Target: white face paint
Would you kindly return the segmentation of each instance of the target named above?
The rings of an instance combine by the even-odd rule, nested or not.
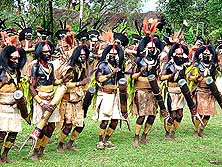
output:
[[[18,51],[16,51],[12,53],[9,58],[9,62],[8,63],[11,68],[18,68],[19,66],[19,61],[20,55]]]

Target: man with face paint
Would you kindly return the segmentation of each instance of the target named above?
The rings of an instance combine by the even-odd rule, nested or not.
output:
[[[218,90],[217,87],[214,82],[216,79],[216,69],[218,61],[218,57],[214,48],[212,45],[204,45],[197,49],[197,50],[195,54],[195,59],[196,61],[192,70],[188,75],[188,79],[195,82],[197,86],[196,86],[194,99],[196,100],[197,107],[197,111],[202,118],[203,122],[200,127],[200,121],[197,119],[193,118],[194,130],[193,136],[196,137],[203,137],[204,133],[204,129],[206,126],[211,116],[217,115],[215,103],[215,99],[216,99],[222,108],[222,104],[221,95]]]
[[[25,49],[26,52],[33,52],[34,50],[33,45],[34,47],[34,44],[32,40],[32,29],[30,28],[24,28],[19,34],[19,40],[22,48]]]
[[[99,141],[97,144],[97,149],[111,149],[115,148],[115,144],[114,146],[109,139],[115,130],[119,120],[123,118],[122,114],[121,114],[119,106],[120,106],[118,96],[117,94],[118,82],[121,78],[124,78],[124,74],[122,72],[124,53],[120,45],[114,44],[107,46],[104,50],[96,71],[95,75],[98,87],[98,94],[96,104],[96,108],[95,119],[101,121],[98,132],[99,132]]]
[[[21,48],[17,48],[14,46],[6,46],[1,53],[0,60],[0,116],[0,153],[1,155],[0,160],[0,164],[4,163],[5,162],[12,162],[8,157],[8,153],[15,141],[17,134],[22,130],[21,119],[21,115],[18,106],[15,101],[14,94],[16,90],[21,90],[21,86],[20,81],[21,73],[20,71],[23,67],[26,61],[26,54],[25,50]],[[3,152],[1,154],[2,148],[4,148]]]
[[[152,75],[152,78],[157,78],[158,74],[159,64],[159,60],[158,58],[160,51],[156,46],[160,46],[160,40],[151,36],[145,36],[141,41],[138,47],[136,60],[135,58],[136,65],[133,70],[132,78],[135,82],[135,88],[133,108],[133,113],[137,116],[134,140],[133,141],[133,145],[135,148],[139,147],[139,137],[142,126],[145,121],[145,127],[141,137],[141,144],[148,144],[147,136],[150,131],[156,117],[158,107],[156,103],[162,101],[161,112],[161,114],[165,113],[166,115],[166,111],[159,88],[157,81],[155,85],[151,84],[154,83],[149,79]],[[154,90],[158,90],[155,93]],[[154,87],[150,86],[153,85]],[[145,119],[146,117],[146,122]]]
[[[164,81],[165,79],[167,82],[167,90],[166,105],[168,110],[170,114],[170,118],[172,119],[173,123],[173,125],[164,129],[166,130],[165,139],[175,139],[175,133],[176,131],[179,127],[183,117],[183,109],[186,103],[186,100],[178,84],[178,81],[182,79],[186,79],[185,72],[186,68],[184,64],[186,59],[187,59],[189,51],[187,46],[181,44],[175,43],[171,48],[168,55],[168,59],[169,61],[163,65],[163,68],[160,75],[160,80]],[[190,98],[189,92],[188,90],[188,95]]]
[[[66,66],[68,65],[68,61],[70,58],[73,52],[76,47],[77,44],[75,44],[76,42],[74,38],[74,32],[70,33],[69,30],[63,29],[65,30],[58,30],[55,34],[56,38],[57,36],[58,42],[56,48],[56,50],[59,52],[55,55],[53,55],[54,59],[53,59],[52,63],[54,67],[55,75],[56,79],[60,79],[64,76],[61,75],[64,73],[64,69],[66,72]]]
[[[49,61],[53,52],[54,52],[54,46],[51,42],[47,41],[43,42],[41,42],[36,45],[35,50],[35,62],[32,67],[30,79],[30,87],[29,87],[31,95],[34,97],[33,100],[33,115],[32,124],[36,124],[40,121],[44,111],[49,111],[53,112],[48,122],[44,128],[43,129],[38,139],[32,158],[34,160],[36,160],[43,155],[43,152],[50,139],[55,128],[55,122],[59,122],[60,118],[59,112],[57,108],[55,110],[55,106],[52,106],[48,103],[52,100],[54,93],[54,85],[57,84],[61,83],[62,81],[55,80],[54,73],[54,68],[52,64]]]
[[[75,127],[74,128],[71,134],[70,140],[69,141],[65,148],[65,149],[69,150],[78,151],[77,149],[73,147],[73,144],[83,130],[84,128],[84,112],[82,106],[83,108],[83,100],[87,84],[90,81],[88,69],[88,64],[87,62],[89,54],[89,50],[87,46],[85,45],[81,45],[76,48],[73,53],[70,59],[70,61],[71,71],[66,71],[70,73],[71,79],[67,82],[66,83],[67,89],[68,87],[67,91],[63,97],[61,104],[60,111],[62,119],[62,124],[61,133],[58,146],[57,147],[57,151],[60,153],[64,153],[64,144],[67,137],[70,133],[72,129],[73,125]]]
[[[34,56],[34,42],[32,40],[32,29],[30,28],[24,28],[19,34],[19,39],[21,46],[27,53],[27,61],[22,71],[22,75],[24,76],[28,76],[29,75],[28,71],[28,67],[29,63],[33,60]]]
[[[218,41],[220,42],[219,46],[216,48],[216,52],[218,56],[218,67],[217,68],[219,72],[220,70],[220,76],[218,76],[217,80],[216,78],[216,83],[218,88],[222,95],[222,42],[221,44],[222,40]]]
[[[101,46],[100,46],[101,44],[99,40],[100,33],[98,32],[100,31],[94,30],[90,30],[89,32],[88,30],[89,39],[88,44],[90,52],[89,59],[89,64],[91,69],[92,70],[90,71],[95,70],[97,64],[101,56],[101,54],[99,52]]]

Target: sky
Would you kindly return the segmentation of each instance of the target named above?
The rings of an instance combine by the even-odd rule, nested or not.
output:
[[[142,9],[143,12],[154,11],[156,10],[157,4],[155,3],[159,0],[146,0],[149,2],[144,2],[144,7]]]

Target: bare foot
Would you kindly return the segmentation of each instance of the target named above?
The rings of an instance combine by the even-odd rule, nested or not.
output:
[[[15,162],[7,157],[2,157],[1,160],[4,164],[4,162],[9,163],[13,163]]]
[[[64,148],[67,150],[74,151],[75,152],[79,152],[80,150],[72,146],[68,145]]]

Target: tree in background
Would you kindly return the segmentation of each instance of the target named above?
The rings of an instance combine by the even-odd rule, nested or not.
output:
[[[77,24],[79,24],[78,19],[79,15],[78,14],[80,6],[79,5],[79,0],[5,0],[0,3],[0,8],[2,9],[0,12],[2,18],[6,18],[8,19],[6,23],[9,26],[16,26],[12,23],[21,19],[21,15],[32,28],[35,28],[36,25],[40,25],[44,28],[47,28],[55,32],[58,26],[57,27],[59,18],[62,20],[69,19],[69,24],[74,25],[74,31],[79,31]],[[91,29],[93,28],[100,29],[104,29],[108,26],[111,28],[117,25],[107,25],[115,16],[116,12],[123,16],[128,16],[125,18],[130,18],[131,15],[139,12],[142,5],[141,0],[84,0],[83,13],[83,18],[81,24],[82,29],[87,27]],[[125,21],[128,27],[134,27],[133,24],[134,20],[129,21]],[[62,12],[59,16],[55,10],[56,9],[62,10]],[[117,20],[117,22],[121,22],[121,20]],[[16,15],[13,14],[16,13]]]
[[[221,17],[222,19],[222,14],[221,10],[222,8],[222,4],[220,0],[194,0],[196,1],[190,0],[169,0],[167,1],[163,0],[159,0],[158,5],[158,11],[161,11],[165,15],[167,22],[168,25],[171,26],[174,31],[178,31],[178,30],[184,19],[188,20],[189,26],[186,30],[186,31],[190,31],[191,26],[193,31],[196,36],[205,36],[206,39],[211,40],[215,40],[219,38],[222,31],[221,24],[222,22]]]

